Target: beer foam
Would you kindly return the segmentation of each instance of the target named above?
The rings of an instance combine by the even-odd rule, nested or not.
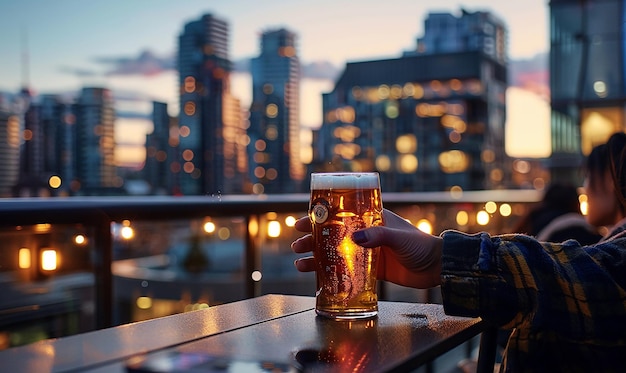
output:
[[[379,188],[379,173],[371,172],[369,173],[313,173],[311,176],[311,189],[357,189],[372,189]]]

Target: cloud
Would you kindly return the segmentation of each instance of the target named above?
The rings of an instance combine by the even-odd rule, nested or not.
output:
[[[341,69],[336,68],[333,64],[327,61],[316,61],[309,63],[303,64],[302,68],[302,72],[303,78],[335,80],[340,73],[341,73]]]
[[[548,53],[540,53],[530,59],[511,60],[509,64],[509,85],[512,87],[517,87],[525,89],[534,93],[547,100],[550,98],[549,73],[549,57]]]
[[[94,70],[89,69],[72,67],[68,66],[62,66],[58,68],[60,72],[72,75],[79,77],[95,77],[100,75],[100,73],[99,73]]]
[[[308,63],[302,63],[301,68],[302,78],[329,80],[335,80],[341,71],[331,63],[327,61],[315,61]],[[250,62],[250,58],[233,61],[233,71],[238,72],[251,73]]]
[[[161,57],[148,50],[140,51],[139,56],[133,57],[98,57],[93,60],[98,63],[109,66],[105,75],[140,75],[149,76],[158,74],[162,72],[175,69],[175,61],[173,55]]]

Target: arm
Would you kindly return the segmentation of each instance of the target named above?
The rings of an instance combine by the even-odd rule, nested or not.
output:
[[[517,235],[490,236],[484,233],[472,235],[449,231],[442,234],[444,239],[442,275],[442,290],[446,312],[455,315],[478,316],[500,325],[515,326],[524,325],[553,331],[581,340],[595,335],[614,336],[624,335],[626,331],[623,320],[626,316],[626,294],[624,286],[626,282],[626,240],[619,239],[587,247],[583,247],[573,240],[558,244],[541,243],[529,236]]]

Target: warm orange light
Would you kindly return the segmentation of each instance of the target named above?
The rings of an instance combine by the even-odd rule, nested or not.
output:
[[[87,241],[86,237],[84,235],[80,234],[79,234],[74,237],[74,239],[75,243],[79,245],[84,245]]]
[[[274,220],[275,221],[270,221],[268,224],[268,236],[274,238],[279,237],[281,232],[281,227],[279,222]]]
[[[430,234],[432,234],[433,228],[431,222],[426,219],[422,219],[417,222],[416,227],[421,231]]]
[[[134,229],[129,226],[124,226],[121,230],[121,235],[123,239],[129,240],[133,238],[134,236]]]
[[[56,189],[60,187],[61,185],[61,178],[58,176],[55,175],[50,177],[48,182],[50,187],[54,189]]]
[[[52,249],[45,249],[41,251],[41,269],[45,271],[53,271],[57,269],[57,254],[56,250]]]
[[[287,216],[285,219],[285,224],[289,227],[293,227],[295,224],[297,220],[295,217],[291,216]]]
[[[209,221],[204,224],[204,231],[207,233],[213,233],[216,229],[216,227],[214,223]]]
[[[512,213],[512,207],[507,203],[503,203],[500,207],[499,211],[502,216],[507,217],[511,215]]]
[[[18,258],[18,265],[20,269],[27,269],[31,267],[31,254],[30,249],[26,248],[21,248],[19,249]]]
[[[460,211],[458,211],[456,217],[456,221],[458,225],[463,226],[467,225],[469,221],[469,216],[467,212],[462,210]]]
[[[488,224],[490,220],[490,216],[489,215],[486,211],[482,210],[477,213],[476,220],[479,225],[483,225],[483,226]]]

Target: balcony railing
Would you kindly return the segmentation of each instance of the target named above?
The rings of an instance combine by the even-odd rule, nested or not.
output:
[[[93,328],[111,327],[121,321],[114,316],[114,268],[125,276],[130,271],[129,266],[138,265],[144,269],[128,276],[147,288],[149,272],[155,280],[152,289],[159,284],[158,279],[164,280],[174,275],[167,271],[153,272],[169,264],[165,253],[156,249],[165,237],[175,242],[184,240],[158,225],[173,222],[190,231],[184,239],[193,238],[194,230],[203,223],[224,220],[237,222],[241,227],[231,227],[230,238],[242,244],[242,275],[237,283],[243,287],[240,291],[243,297],[253,297],[261,294],[263,281],[274,282],[272,291],[290,291],[291,280],[265,276],[261,281],[262,251],[271,248],[277,253],[290,252],[288,245],[299,233],[292,229],[283,227],[283,235],[278,239],[268,237],[269,222],[288,215],[296,218],[307,214],[309,196],[305,194],[285,195],[169,196],[113,197],[83,197],[36,199],[0,199],[0,238],[3,242],[3,262],[8,263],[0,273],[6,281],[19,285],[23,283],[32,284],[28,292],[35,300],[20,303],[15,300],[24,293],[16,290],[14,298],[0,298],[0,329],[17,321],[27,322],[32,314],[45,315],[44,310],[54,313],[54,307],[66,309],[71,306],[43,301],[48,288],[32,285],[57,279],[62,271],[93,275]],[[532,203],[539,201],[542,193],[532,190],[496,190],[455,193],[445,192],[410,193],[383,193],[384,206],[395,211],[416,224],[425,222],[434,233],[451,228],[468,232],[485,231],[492,233],[507,232]],[[150,226],[150,230],[145,232],[142,244],[125,243],[119,235],[119,229],[131,223],[142,222]],[[43,269],[43,251],[56,249],[65,251],[58,269]],[[265,261],[266,272],[279,271],[277,261]],[[199,278],[187,276],[177,286],[183,287]],[[487,210],[488,221],[481,221],[476,215]],[[22,262],[22,250],[27,250],[31,258]],[[78,295],[75,307],[86,307]],[[226,245],[221,241],[216,239],[211,245]],[[212,277],[215,284],[220,284],[220,277]],[[88,249],[80,251],[79,245],[87,245]],[[495,210],[487,202],[499,208]],[[187,246],[194,244],[186,241]]]

